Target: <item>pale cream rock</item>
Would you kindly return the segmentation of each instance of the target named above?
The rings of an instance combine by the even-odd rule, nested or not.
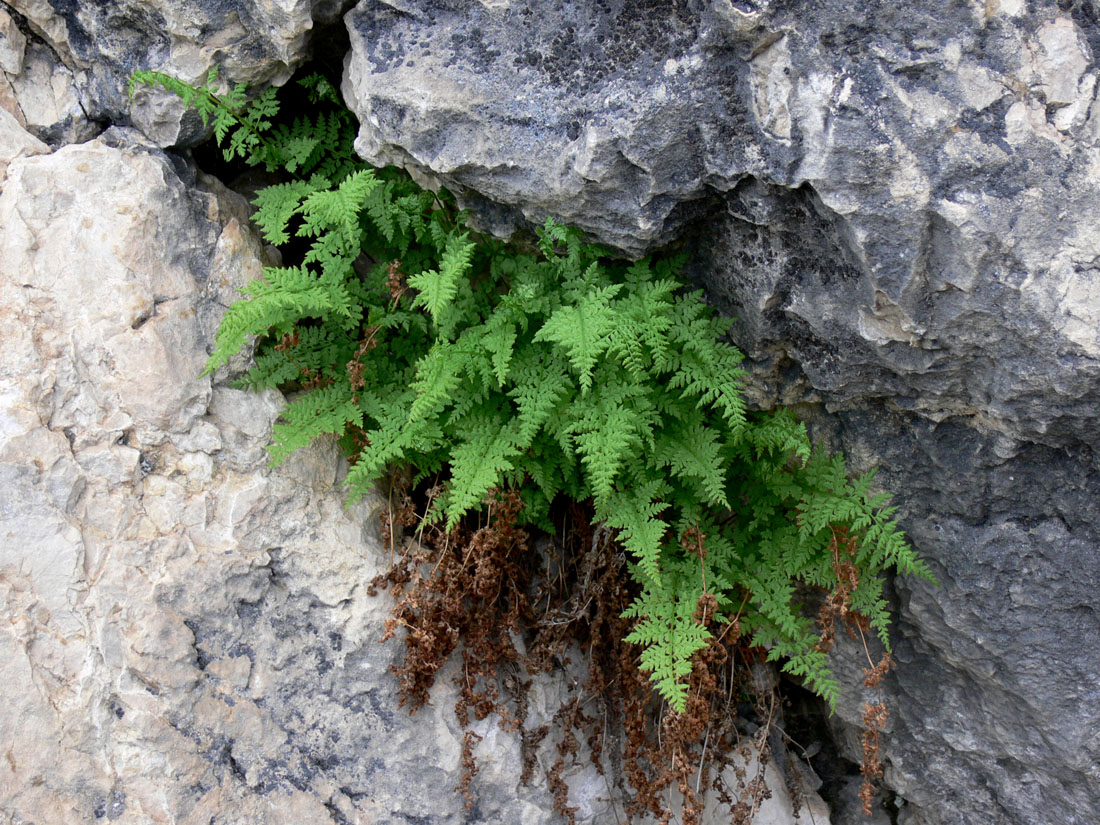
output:
[[[53,426],[84,425],[93,403],[115,414],[109,426],[125,428],[138,418],[143,428],[186,431],[205,405],[209,391],[206,381],[182,382],[175,376],[200,374],[206,353],[181,305],[172,313],[164,308],[176,300],[194,301],[197,287],[189,273],[178,267],[165,267],[147,239],[170,234],[171,215],[164,212],[163,201],[179,197],[163,187],[138,185],[139,181],[153,180],[164,161],[137,153],[127,156],[84,145],[66,148],[63,162],[52,156],[11,168],[5,189],[14,188],[22,195],[6,202],[4,225],[18,226],[23,231],[6,233],[2,247],[9,260],[27,260],[15,279],[33,295],[52,295],[51,306],[65,306],[68,317],[55,319],[41,335],[56,356],[69,347],[75,347],[74,369],[79,377],[60,378],[55,392],[84,395],[88,401],[54,412]],[[135,199],[112,210],[103,209],[97,182],[106,180]],[[80,216],[69,223],[57,220],[59,213]]]
[[[1089,114],[1089,110],[1093,100],[1093,94],[1097,86],[1097,72],[1089,72],[1081,77],[1077,94],[1069,105],[1059,108],[1054,114],[1052,119],[1055,126],[1066,133],[1083,125]]]
[[[1098,85],[1093,101],[1089,109],[1089,115],[1084,127],[1084,139],[1089,143],[1094,146],[1100,142],[1100,85]],[[1094,153],[1092,158],[1096,159],[1097,155]],[[1094,167],[1094,172],[1098,171]]]
[[[1076,221],[1075,231],[1056,255],[1023,284],[1021,290],[1035,303],[1037,314],[1051,319],[1053,325],[1064,338],[1094,358],[1100,358],[1100,226],[1095,219],[1083,218]]]
[[[922,337],[926,330],[912,319],[905,310],[881,291],[876,291],[873,305],[869,307],[860,307],[858,326],[861,335],[867,340],[879,345],[900,342],[912,346],[918,346]]]
[[[42,154],[49,152],[49,147],[26,131],[22,124],[6,109],[0,107],[0,192],[6,179],[8,165],[17,158],[27,156]]]
[[[1005,86],[997,76],[986,67],[973,63],[966,62],[957,68],[959,85],[967,105],[979,111],[983,110],[1001,98],[1006,92]]]
[[[843,103],[850,87],[851,80],[846,77],[838,93],[837,88],[837,78],[828,73],[816,72],[799,79],[791,106],[791,113],[805,136],[806,153],[800,165],[798,174],[800,178],[811,180],[821,176],[827,167],[833,143],[828,124],[835,94],[838,103]]]
[[[1037,138],[1051,142],[1064,152],[1068,152],[1070,148],[1059,131],[1051,125],[1047,119],[1045,107],[1036,101],[1022,101],[1018,100],[1010,106],[1005,115],[1006,140],[1010,145],[1018,146]]]
[[[26,38],[14,21],[4,10],[0,9],[0,70],[13,75],[19,74],[22,70]]]
[[[10,89],[10,94],[0,84],[0,102],[7,101],[4,108],[17,108],[13,113],[27,129],[40,135],[47,135],[51,143],[74,143],[89,139],[101,129],[89,121],[83,108],[77,86],[86,80],[82,73],[56,62],[47,48],[39,43],[32,43],[26,52],[21,73],[6,77],[5,82]]]
[[[1026,0],[990,0],[989,4],[993,7],[996,13],[1011,17],[1017,17],[1026,10]]]
[[[21,128],[26,128],[27,124],[20,108],[16,94],[7,75],[0,72],[0,110],[5,111],[13,117]]]
[[[7,757],[0,761],[0,816],[13,821],[83,822],[106,816],[125,823],[205,823],[212,814],[229,810],[267,822],[324,821],[324,802],[303,793],[262,798],[217,777],[199,745],[181,734],[171,720],[183,713],[264,747],[284,736],[255,705],[205,707],[190,631],[157,594],[164,587],[190,589],[201,600],[203,587],[228,580],[241,555],[220,553],[236,546],[233,523],[222,525],[218,554],[200,560],[185,531],[189,497],[222,496],[247,477],[225,476],[197,496],[164,474],[141,479],[141,450],[116,442],[118,422],[126,421],[143,449],[167,440],[159,426],[186,426],[204,411],[190,400],[208,398],[207,380],[196,377],[205,351],[195,333],[198,290],[192,275],[169,250],[189,234],[208,232],[211,251],[218,237],[216,226],[195,225],[195,211],[167,162],[141,149],[116,150],[96,142],[40,158],[15,158],[0,200],[0,333],[6,345],[0,355],[0,472],[6,505],[0,509],[0,604],[9,620],[0,627],[0,671],[7,699],[0,708],[0,733]],[[220,438],[215,424],[203,420],[190,441],[214,450]],[[230,689],[248,675],[239,662],[221,673]],[[332,488],[329,523],[348,520]],[[196,782],[208,788],[195,798]]]
[[[67,28],[64,18],[55,11],[49,0],[18,0],[18,9],[28,20],[37,32],[39,32],[52,43],[63,43],[67,35]]]
[[[959,67],[962,53],[962,46],[958,40],[952,39],[944,46],[942,51],[945,68],[952,72],[957,71]],[[935,41],[931,41],[929,45],[933,45]]]
[[[1039,79],[1040,89],[1048,104],[1071,104],[1077,96],[1079,80],[1090,64],[1079,30],[1071,19],[1063,17],[1042,25],[1036,35],[1038,46],[1034,67]]]
[[[727,31],[735,34],[752,31],[756,27],[761,16],[760,11],[753,7],[748,10],[744,10],[735,5],[731,0],[715,0],[711,6],[722,27]]]
[[[789,140],[791,136],[791,117],[789,103],[793,88],[791,77],[791,57],[786,35],[782,35],[752,58],[749,65],[749,83],[752,93],[754,114],[762,129],[773,137],[783,140]]]

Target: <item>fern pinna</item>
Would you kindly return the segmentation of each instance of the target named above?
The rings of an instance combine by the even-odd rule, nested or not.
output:
[[[638,621],[628,640],[641,645],[640,664],[672,707],[683,711],[692,656],[706,645],[710,633],[693,615],[704,597],[818,694],[834,705],[838,691],[814,626],[795,597],[799,583],[833,589],[838,575],[830,541],[839,526],[862,538],[855,561],[861,573],[850,602],[889,647],[880,574],[888,568],[925,574],[880,498],[870,495],[870,477],[850,481],[841,459],[812,450],[804,426],[787,412],[747,413],[741,399],[740,353],[723,340],[729,325],[676,279],[679,260],[618,261],[550,219],[540,231],[537,251],[522,251],[472,232],[446,195],[421,191],[404,174],[367,168],[351,154],[353,125],[328,82],[315,77],[305,82],[318,112],[274,127],[279,102],[268,92],[248,106],[240,89],[219,98],[214,74],[200,91],[156,73],[138,73],[135,80],[175,90],[213,124],[228,157],[287,171],[296,177],[259,193],[255,221],[267,241],[281,246],[296,237],[309,241],[301,265],[268,269],[228,311],[207,370],[221,367],[255,335],[262,342],[242,385],[253,388],[294,384],[301,389],[284,409],[271,452],[275,462],[324,433],[340,437],[354,461],[347,478],[352,498],[361,496],[395,463],[411,467],[416,478],[445,478],[444,491],[434,501],[435,515],[449,526],[482,507],[492,489],[519,489],[523,498],[522,519],[549,529],[550,506],[559,495],[592,503],[596,521],[613,529],[630,555],[639,593],[628,613]]]

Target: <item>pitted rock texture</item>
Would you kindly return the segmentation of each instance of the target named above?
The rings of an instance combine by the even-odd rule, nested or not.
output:
[[[451,712],[455,695],[442,685],[438,703],[411,720],[396,708],[396,681],[387,670],[400,649],[376,644],[389,605],[365,592],[381,561],[370,501],[345,511],[334,444],[307,450],[276,471],[267,471],[265,448],[281,402],[277,394],[251,395],[199,376],[220,314],[243,280],[258,275],[263,250],[246,225],[247,208],[233,196],[202,191],[169,158],[117,128],[90,143],[11,162],[1,196],[0,325],[5,343],[0,371],[0,598],[9,621],[0,635],[0,664],[6,685],[0,728],[8,757],[0,762],[0,818],[16,822],[208,823],[444,822],[551,822],[549,796],[539,788],[517,792],[519,742],[485,724],[486,749],[499,751],[476,786],[481,811],[467,821],[456,793],[461,737]]]
[[[1100,720],[1096,661],[1100,640],[1096,586],[1100,576],[1100,472],[1094,451],[1084,445],[1056,448],[989,437],[957,421],[936,422],[884,413],[847,411],[821,424],[819,430],[866,467],[869,458],[880,465],[879,478],[884,487],[900,491],[901,515],[912,541],[929,558],[939,584],[899,579],[895,584],[899,618],[893,637],[898,668],[888,682],[887,783],[905,799],[898,825],[1093,822],[1100,785]],[[859,752],[857,723],[865,693],[855,683],[846,689],[835,721],[851,755]],[[836,659],[841,670],[856,674],[866,663],[861,645],[840,637]]]
[[[75,76],[79,102],[89,120],[133,124],[160,146],[170,146],[206,133],[200,121],[186,112],[174,96],[161,90],[142,90],[133,103],[126,94],[130,73],[141,68],[158,70],[200,86],[211,68],[217,68],[223,82],[243,83],[256,89],[269,85],[282,85],[308,56],[309,38],[315,23],[331,23],[347,4],[344,0],[251,0],[229,3],[218,0],[120,0],[107,3],[66,0],[11,0],[9,7]]]
[[[962,415],[1026,438],[1088,437],[1100,394],[1100,221],[1100,115],[1090,35],[1100,43],[1100,26],[1051,8],[1030,13],[931,4],[754,4],[748,13],[726,2],[570,5],[406,2],[360,4],[348,16],[353,48],[343,92],[363,121],[357,147],[369,161],[397,163],[540,220],[550,213],[628,251],[641,251],[680,232],[687,220],[706,212],[697,246],[713,253],[704,268],[716,288],[727,290],[746,328],[768,309],[785,320],[740,337],[751,350],[776,341],[801,362],[832,405],[878,397],[935,418]],[[773,227],[797,236],[805,228],[807,259],[784,269],[775,262]],[[850,353],[835,370],[797,348],[807,338]],[[816,293],[786,295],[792,277],[816,285]]]
[[[376,533],[377,499],[345,509],[336,444],[318,444],[270,470],[265,449],[282,400],[278,393],[249,394],[200,374],[219,319],[243,282],[258,275],[267,254],[247,224],[248,205],[178,157],[162,152],[133,130],[112,128],[95,140],[52,153],[0,112],[0,160],[8,161],[0,199],[0,604],[0,671],[6,700],[0,704],[0,820],[11,822],[203,825],[397,823],[560,824],[544,781],[521,786],[522,742],[491,718],[475,723],[479,767],[470,811],[457,792],[463,734],[455,718],[457,659],[441,672],[430,703],[413,718],[398,706],[397,681],[388,669],[402,655],[399,643],[378,644],[391,602],[368,594],[368,583],[387,563]],[[608,781],[585,761],[565,772],[582,823],[617,823],[623,800],[611,801]],[[767,776],[774,793],[756,820],[759,825],[826,823],[828,812],[810,788],[801,818],[796,818],[784,782],[772,766]],[[527,724],[548,725],[577,674],[560,673],[536,680],[529,697]],[[538,759],[553,760],[552,736]]]
[[[759,405],[796,404],[814,421],[815,432],[848,452],[857,470],[880,464],[882,485],[896,492],[904,525],[940,577],[940,587],[899,580],[898,674],[888,682],[894,727],[885,743],[888,782],[900,795],[899,823],[925,825],[1092,822],[1100,808],[1096,662],[1100,656],[1100,531],[1097,409],[1100,401],[1100,77],[1098,8],[1094,2],[898,3],[667,1],[497,3],[363,0],[347,17],[352,46],[342,91],[362,120],[357,148],[370,161],[396,163],[455,190],[498,233],[552,214],[633,255],[674,239],[694,257],[687,271],[735,321],[734,336],[750,357],[749,393]],[[856,721],[861,693],[855,682],[840,716]]]

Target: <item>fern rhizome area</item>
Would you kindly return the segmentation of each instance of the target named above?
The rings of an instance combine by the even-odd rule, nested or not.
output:
[[[574,822],[564,773],[585,744],[599,770],[621,785],[628,819],[648,811],[669,822],[671,789],[677,789],[681,822],[696,822],[704,789],[712,786],[738,822],[748,822],[767,791],[762,779],[777,696],[759,686],[762,663],[775,661],[833,707],[839,691],[826,657],[838,617],[856,634],[874,632],[888,652],[888,616],[880,578],[887,569],[926,575],[867,476],[852,481],[841,458],[812,449],[804,426],[788,412],[747,412],[741,398],[740,353],[724,339],[729,325],[677,279],[679,258],[622,261],[549,219],[526,249],[477,234],[446,192],[425,192],[398,170],[372,170],[353,154],[355,122],[328,81],[316,75],[299,82],[310,110],[283,117],[273,88],[249,102],[242,86],[219,92],[215,73],[198,90],[157,72],[138,72],[131,83],[167,87],[209,121],[226,158],[282,174],[284,181],[259,191],[254,220],[267,242],[300,250],[296,264],[266,269],[224,317],[207,370],[219,369],[255,340],[253,365],[237,383],[246,388],[281,387],[290,394],[270,450],[273,463],[327,433],[338,437],[350,461],[347,490],[353,500],[380,484],[395,565],[372,586],[388,586],[397,602],[385,636],[403,635],[407,656],[397,670],[403,700],[414,710],[425,703],[437,672],[453,653],[462,657],[458,714],[463,723],[494,713],[523,736],[525,782],[533,778],[540,743],[557,752],[545,775],[559,811]],[[587,673],[547,727],[527,726],[526,691],[533,674],[569,663]],[[864,771],[869,781],[878,772],[877,737],[886,713],[880,701],[867,704]],[[471,801],[477,735],[467,731],[460,791]],[[867,686],[875,689],[889,665],[888,655],[867,670]],[[749,737],[761,755],[751,775],[743,767]],[[801,602],[819,592],[816,616]]]

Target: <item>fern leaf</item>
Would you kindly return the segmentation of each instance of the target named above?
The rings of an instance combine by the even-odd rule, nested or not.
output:
[[[226,363],[231,357],[240,351],[250,337],[264,333],[270,328],[282,325],[288,328],[303,316],[322,316],[334,307],[331,293],[303,268],[266,268],[262,281],[254,281],[245,288],[247,298],[232,305],[224,317],[215,339],[215,348],[206,366],[207,373]]]
[[[519,453],[517,428],[514,423],[505,424],[498,421],[487,421],[473,427],[471,434],[455,447],[450,456],[451,472],[451,481],[444,508],[449,529],[453,528],[464,513],[481,503],[490,488],[502,485],[502,476],[513,468],[512,459]]]
[[[649,674],[658,692],[675,711],[682,713],[686,710],[687,688],[683,681],[692,672],[691,657],[706,645],[711,633],[692,619],[698,593],[688,592],[671,594],[647,589],[627,614],[641,617],[641,621],[625,640],[631,643],[645,645],[640,657],[640,668]]]
[[[358,254],[360,238],[359,217],[367,194],[381,184],[371,169],[363,169],[345,178],[335,189],[314,191],[303,201],[301,208],[303,222],[298,234],[316,238],[327,233],[337,240],[340,252],[353,258]]]
[[[438,270],[430,270],[408,278],[409,285],[419,291],[413,305],[425,307],[435,324],[439,325],[444,312],[454,300],[458,290],[459,281],[468,271],[475,245],[468,241],[468,234],[464,233],[448,239]]]
[[[639,487],[617,490],[610,496],[605,509],[601,514],[609,527],[616,529],[623,544],[636,558],[645,583],[651,586],[659,586],[661,581],[659,561],[661,546],[669,526],[656,516],[670,506],[659,499],[668,493],[668,486],[663,480],[657,479]]]
[[[268,186],[259,192],[252,203],[258,207],[253,219],[259,228],[265,240],[277,246],[287,243],[290,237],[287,231],[287,226],[292,217],[300,211],[302,200],[317,191],[328,187],[328,181],[322,178],[315,177],[307,181],[300,180]]]
[[[545,359],[538,358],[531,352],[527,358],[521,358],[513,376],[514,386],[508,394],[516,401],[521,437],[529,442],[549,419],[551,414],[568,394],[571,386],[564,361],[560,356],[556,357],[552,354]]]
[[[316,389],[288,403],[281,412],[283,422],[275,425],[273,443],[269,451],[271,463],[276,466],[281,463],[295,451],[307,445],[322,434],[342,435],[349,423],[358,425],[362,421],[360,412],[347,385],[336,384]]]
[[[650,431],[651,422],[646,410],[637,408],[633,402],[645,402],[640,388],[611,384],[599,386],[591,397],[578,399],[574,404],[573,419],[567,430],[575,441],[596,506],[601,511],[611,495],[618,474],[632,452],[642,445],[643,437]]]
[[[613,285],[588,292],[574,305],[562,307],[551,316],[536,334],[535,341],[553,341],[564,349],[572,366],[578,375],[582,392],[586,392],[591,388],[593,371],[596,363],[607,347],[609,335],[618,318],[610,303],[620,289],[621,285]]]
[[[408,413],[408,422],[414,423],[443,409],[450,400],[459,383],[464,367],[465,358],[460,349],[454,345],[446,342],[439,342],[417,363],[416,378],[412,386],[415,396]]]
[[[725,489],[726,480],[718,441],[712,430],[706,429],[699,420],[688,422],[677,422],[658,438],[654,458],[655,466],[668,467],[681,478],[698,480],[701,492],[708,503],[721,507],[728,507]]]

